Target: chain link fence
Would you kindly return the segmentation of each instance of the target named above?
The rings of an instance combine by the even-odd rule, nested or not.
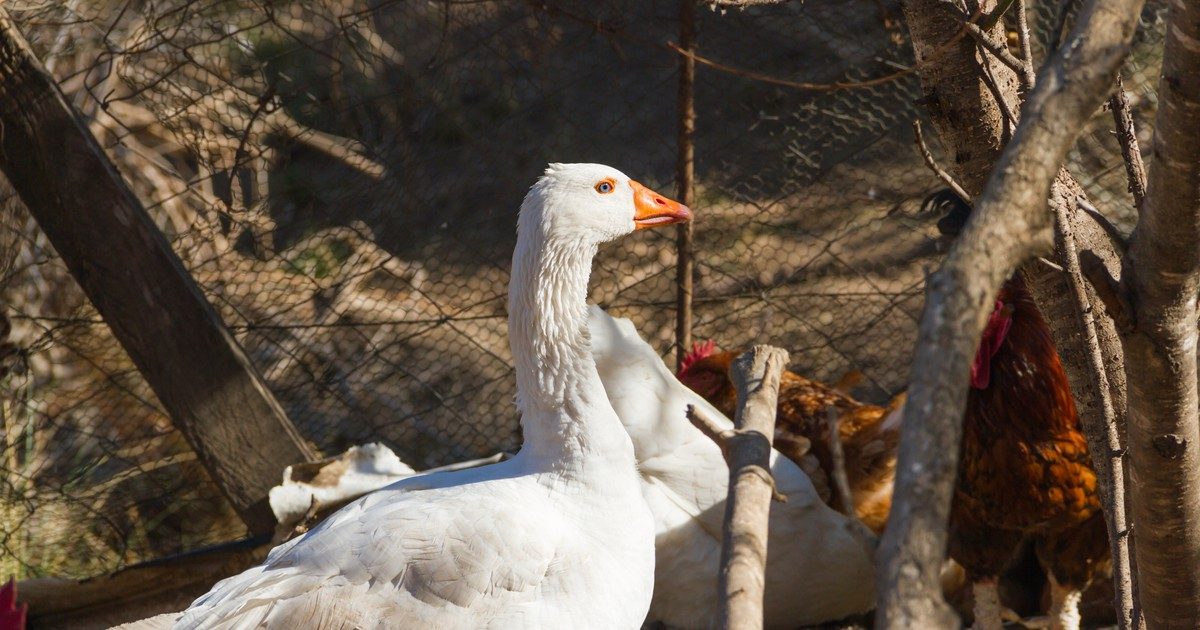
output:
[[[363,442],[382,441],[417,470],[519,446],[504,308],[516,212],[524,192],[550,160],[609,162],[664,193],[672,194],[676,153],[679,9],[676,1],[327,0],[301,3],[242,0],[22,0],[5,6],[102,143],[307,439],[326,456]],[[806,0],[745,10],[698,9],[698,33],[694,332],[729,349],[765,341],[789,348],[796,371],[830,382],[851,369],[865,374],[854,395],[877,403],[904,389],[927,271],[938,263],[935,217],[921,214],[921,200],[940,186],[914,146],[911,122],[920,117],[920,89],[896,2]],[[12,343],[0,383],[0,575],[90,577],[134,563],[237,538],[245,531],[141,377],[12,194],[2,198],[2,297]],[[671,234],[642,234],[601,251],[590,299],[633,321],[671,363],[675,322],[675,248]],[[1108,114],[1101,112],[1070,158],[1095,203],[1128,227],[1133,214]],[[1146,147],[1155,101],[1162,3],[1152,3],[1125,73]],[[1063,22],[1058,2],[1034,2],[1032,15],[1039,55],[1053,45]]]

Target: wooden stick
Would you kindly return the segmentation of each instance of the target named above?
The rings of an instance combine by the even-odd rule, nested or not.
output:
[[[734,435],[729,438],[728,460],[730,464],[729,496],[726,505],[719,592],[721,599],[720,626],[731,629],[761,629],[763,625],[763,599],[770,503],[775,490],[769,466],[781,376],[788,359],[787,351],[760,344],[734,361],[731,372],[738,396]]]
[[[1033,86],[1036,81],[1036,74],[1034,68],[1033,56],[1031,48],[1031,38],[1028,23],[1026,0],[1016,0],[1018,41],[1020,45],[1022,68],[1021,74],[1023,87],[1027,90]]]
[[[1135,606],[1128,540],[1128,527],[1124,491],[1124,455],[1109,386],[1109,381],[1094,322],[1095,314],[1086,291],[1081,267],[1073,234],[1073,222],[1074,206],[1056,184],[1051,205],[1056,210],[1056,237],[1060,260],[1064,263],[1087,349],[1086,361],[1098,386],[1102,408],[1103,426],[1094,426],[1094,419],[1087,415],[1081,418],[1092,452],[1092,458],[1097,470],[1107,481],[1107,491],[1103,507],[1107,521],[1113,569],[1114,593],[1118,625],[1123,630],[1131,628]]]
[[[913,120],[913,126],[916,143],[928,168],[936,175],[957,195],[966,202],[970,203],[971,197],[963,188],[950,174],[939,166],[925,142],[922,131],[920,120]]]
[[[826,409],[826,418],[830,433],[829,445],[832,468],[830,475],[836,492],[842,504],[844,514],[853,518],[855,514],[853,507],[854,503],[853,494],[846,472],[844,450],[840,435],[840,416],[836,407],[832,405]]]
[[[1114,92],[1108,102],[1114,121],[1118,141],[1121,148],[1128,181],[1128,190],[1133,196],[1135,208],[1140,210],[1146,193],[1147,178],[1127,95],[1123,87],[1122,77],[1117,75]]]
[[[991,39],[988,34],[976,24],[964,21],[969,33],[976,42],[1021,78],[1023,84],[1027,87],[1032,84],[1032,80],[1025,74],[1023,63],[1008,50],[1006,43],[997,42]]]
[[[722,428],[717,422],[700,409],[693,405],[688,405],[686,409],[686,416],[692,424],[720,447],[728,464],[728,450],[731,438],[736,434],[734,430]]]

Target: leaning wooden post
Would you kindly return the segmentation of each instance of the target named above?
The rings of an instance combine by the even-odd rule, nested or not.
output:
[[[79,116],[39,62],[7,13],[0,7],[0,167],[83,290],[141,372],[213,478],[253,533],[271,533],[273,523],[266,494],[288,464],[316,459],[230,333]]]
[[[780,378],[789,354],[784,350],[760,344],[739,357],[732,365],[732,377],[738,393],[735,429],[727,443],[727,458],[730,470],[729,495],[726,506],[720,578],[721,627],[731,629],[761,629],[763,625],[763,604],[770,504],[776,492],[770,464]]]

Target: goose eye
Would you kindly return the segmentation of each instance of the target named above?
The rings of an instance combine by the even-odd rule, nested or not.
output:
[[[599,182],[594,187],[596,191],[602,194],[608,194],[615,190],[615,186],[613,181],[605,179]]]

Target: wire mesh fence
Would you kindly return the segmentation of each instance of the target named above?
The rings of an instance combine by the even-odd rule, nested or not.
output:
[[[547,161],[603,161],[668,194],[675,174],[679,22],[676,1],[327,0],[320,2],[71,0],[9,2],[7,8],[263,375],[304,437],[325,455],[368,441],[382,441],[416,469],[517,448],[519,436],[505,326],[505,293],[517,206]],[[921,199],[940,186],[915,148],[910,121],[920,118],[920,89],[896,3],[813,0],[739,10],[699,9],[698,36],[694,328],[696,337],[733,349],[764,340],[790,349],[795,370],[828,382],[853,369],[865,374],[854,395],[877,403],[904,389],[927,270],[937,264],[936,217],[921,214]],[[3,352],[0,501],[0,574],[83,576],[241,536],[243,526],[17,199],[3,197],[3,302],[14,352]],[[590,299],[633,321],[670,364],[675,322],[675,248],[670,234],[645,234],[601,251]],[[1096,204],[1128,226],[1132,213],[1108,116],[1100,113],[1070,159]],[[1124,75],[1143,135],[1154,112],[1162,3],[1151,3]],[[1065,21],[1059,2],[1034,2],[1032,16],[1039,55],[1054,45]]]

